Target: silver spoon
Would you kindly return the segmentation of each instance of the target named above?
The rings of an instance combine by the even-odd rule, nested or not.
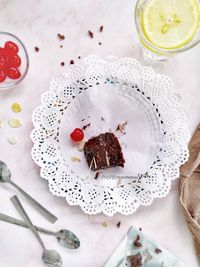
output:
[[[0,182],[4,183],[8,183],[10,184],[18,190],[26,199],[30,201],[33,206],[43,215],[51,222],[54,223],[57,219],[57,217],[55,216],[39,203],[28,194],[25,191],[12,181],[11,180],[11,172],[7,166],[4,162],[0,161]]]
[[[16,195],[12,197],[11,200],[13,204],[17,210],[21,215],[24,220],[40,244],[43,250],[42,259],[44,263],[52,267],[61,267],[62,265],[62,259],[60,255],[54,250],[47,250],[43,242],[34,226],[31,221],[24,209],[19,200],[17,196]]]
[[[38,232],[44,233],[50,235],[52,235],[56,237],[59,244],[67,248],[71,249],[75,249],[79,248],[80,244],[80,242],[79,240],[74,233],[66,229],[63,229],[57,232],[50,231],[45,229],[38,226],[34,226]],[[13,224],[28,228],[28,225],[23,221],[7,215],[2,213],[0,213],[0,220],[3,221]]]

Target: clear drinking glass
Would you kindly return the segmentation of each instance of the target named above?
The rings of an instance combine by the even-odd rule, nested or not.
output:
[[[200,43],[200,23],[198,23],[198,26],[196,31],[193,37],[181,47],[170,49],[165,49],[155,45],[151,42],[148,39],[145,35],[142,28],[142,15],[144,11],[146,6],[151,0],[137,0],[135,8],[135,23],[139,39],[140,39],[142,46],[143,55],[145,60],[148,61],[164,61],[173,56],[177,54],[185,51],[192,48],[193,47]],[[200,0],[197,1],[198,12],[200,12]]]

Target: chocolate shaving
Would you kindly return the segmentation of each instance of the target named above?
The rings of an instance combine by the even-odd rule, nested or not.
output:
[[[99,175],[99,174],[98,170],[95,175],[94,179],[97,179]]]
[[[34,50],[35,48],[35,52],[39,52],[39,47],[35,47]]]
[[[74,64],[74,60],[70,60],[70,64]]]
[[[131,264],[131,267],[142,267],[142,257],[140,253],[139,253],[135,255],[128,256],[128,259]]]
[[[87,128],[92,124],[90,123],[87,124],[82,127],[82,130],[86,130],[86,128]]]
[[[104,26],[102,24],[99,29],[100,32],[103,32]]]
[[[121,224],[120,220],[116,225],[118,229],[119,227],[120,229]]]
[[[163,251],[161,249],[157,248],[156,247],[155,252],[157,254],[159,254]]]
[[[81,122],[85,121],[85,119],[84,117],[81,121]]]
[[[88,33],[89,37],[92,38],[94,37],[94,33],[89,30]]]
[[[57,36],[60,41],[64,40],[65,38],[65,36],[59,33],[58,32]]]
[[[65,62],[61,62],[60,65],[63,66],[65,65]]]
[[[138,248],[142,247],[142,243],[140,241],[139,243],[140,237],[141,236],[137,235],[135,240],[133,244],[134,246]]]

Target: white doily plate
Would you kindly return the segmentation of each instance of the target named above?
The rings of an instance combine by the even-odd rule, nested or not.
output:
[[[188,158],[188,148],[189,134],[187,128],[187,119],[179,98],[174,91],[173,84],[169,77],[155,73],[151,68],[142,66],[139,62],[131,58],[118,59],[113,57],[109,57],[105,59],[95,56],[90,56],[83,59],[80,63],[69,67],[65,73],[52,79],[50,90],[43,94],[41,100],[42,104],[33,111],[33,119],[34,129],[31,134],[34,145],[32,149],[32,156],[34,160],[41,168],[41,177],[48,179],[50,191],[55,195],[65,197],[69,205],[79,205],[85,213],[92,214],[102,212],[110,216],[117,212],[125,214],[131,214],[141,205],[149,206],[155,198],[167,196],[171,186],[171,181],[179,176],[179,168]],[[124,168],[117,167],[101,171],[97,179],[94,179],[95,173],[89,170],[83,152],[79,152],[69,138],[69,133],[75,128],[80,127],[90,123],[85,132],[86,139],[107,131],[115,132],[121,144],[126,162]],[[127,121],[126,135],[116,131],[117,124]],[[78,156],[82,162],[72,162],[71,156]]]

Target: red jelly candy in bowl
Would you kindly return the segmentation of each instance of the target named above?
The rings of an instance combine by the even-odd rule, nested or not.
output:
[[[11,67],[18,68],[21,64],[21,59],[19,55],[13,55],[9,57],[9,63]]]
[[[0,55],[0,70],[5,70],[10,66],[8,57],[4,55]]]
[[[11,41],[7,41],[4,46],[4,50],[5,49],[7,53],[12,54],[17,54],[19,52],[19,48],[17,44],[15,42]]]
[[[21,74],[19,70],[16,68],[11,67],[6,70],[6,75],[11,79],[16,79],[20,78]]]
[[[2,70],[0,70],[0,82],[2,82],[6,79],[6,75],[4,71]]]

